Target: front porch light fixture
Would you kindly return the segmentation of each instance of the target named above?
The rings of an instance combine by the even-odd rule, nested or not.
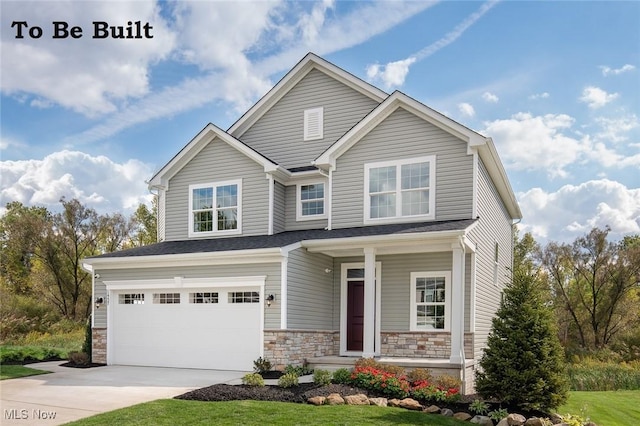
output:
[[[267,296],[266,301],[268,307],[271,306],[272,302],[275,300],[275,296],[272,294],[271,294]]]
[[[104,301],[103,297],[97,297],[95,301],[95,308],[98,309],[104,302]]]

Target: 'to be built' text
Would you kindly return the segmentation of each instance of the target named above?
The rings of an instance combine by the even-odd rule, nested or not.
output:
[[[106,22],[102,21],[92,21],[92,39],[153,39],[151,32],[154,27],[147,22],[143,24],[142,21],[128,21],[126,25],[110,25]],[[64,21],[52,21],[52,29],[51,38],[56,39],[65,39],[69,38],[78,39],[83,37],[83,28],[79,26],[72,26],[68,23]],[[43,27],[37,26],[30,26],[27,21],[13,21],[11,27],[16,29],[15,38],[20,39],[29,38],[34,39],[38,39],[42,37],[44,33]]]

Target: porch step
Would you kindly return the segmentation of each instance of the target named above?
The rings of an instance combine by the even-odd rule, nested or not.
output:
[[[326,370],[332,372],[342,368],[350,369],[354,369],[355,362],[360,358],[352,357],[330,356],[319,357],[311,358],[307,359],[309,366],[314,369],[319,369]]]

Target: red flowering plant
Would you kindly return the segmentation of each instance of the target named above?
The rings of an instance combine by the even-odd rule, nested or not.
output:
[[[460,399],[459,388],[455,387],[448,388],[425,380],[419,380],[411,383],[410,393],[413,398],[424,401],[447,402],[453,402]]]
[[[370,366],[356,366],[351,376],[351,380],[352,384],[360,388],[368,390],[393,398],[406,398],[409,394],[410,386],[405,376],[398,376],[383,370]]]

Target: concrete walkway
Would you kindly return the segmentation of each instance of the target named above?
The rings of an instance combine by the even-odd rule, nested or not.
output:
[[[49,374],[0,381],[0,425],[57,425],[108,411],[162,398],[171,398],[191,390],[220,383],[230,383],[242,377],[247,372],[125,366],[109,366],[84,369],[69,368],[59,366],[64,362],[57,361],[32,364],[28,367],[53,372]]]

